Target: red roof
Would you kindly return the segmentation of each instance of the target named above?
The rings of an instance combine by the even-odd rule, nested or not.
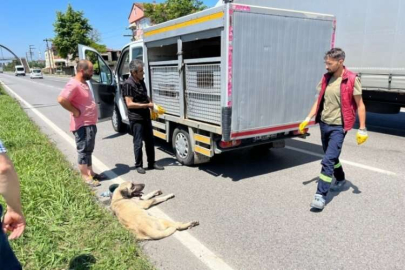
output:
[[[139,9],[144,10],[144,8],[143,3],[133,3],[132,7],[131,8],[130,15],[129,13],[128,19],[129,19],[134,8],[134,6],[138,7]]]

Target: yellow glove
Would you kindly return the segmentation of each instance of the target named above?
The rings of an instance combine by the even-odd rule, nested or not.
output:
[[[299,126],[299,131],[302,135],[303,133],[304,135],[305,129],[307,126],[310,120],[310,119],[308,116]]]
[[[356,136],[356,138],[358,145],[360,145],[364,143],[368,138],[367,130],[365,129],[358,129]]]
[[[165,113],[165,109],[159,105],[155,104],[154,103],[153,110],[154,112],[160,115],[164,114]]]
[[[151,120],[157,120],[158,118],[158,112],[157,114],[154,110],[150,110],[150,114]]]

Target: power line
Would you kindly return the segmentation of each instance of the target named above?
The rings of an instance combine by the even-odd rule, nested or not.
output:
[[[35,49],[34,45],[29,45],[29,54],[31,58],[31,61],[33,61],[33,50]]]

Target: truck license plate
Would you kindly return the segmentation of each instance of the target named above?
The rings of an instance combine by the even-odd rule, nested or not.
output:
[[[255,137],[254,140],[255,141],[264,141],[272,138],[276,138],[277,136],[277,134],[267,134],[269,135],[264,135]]]

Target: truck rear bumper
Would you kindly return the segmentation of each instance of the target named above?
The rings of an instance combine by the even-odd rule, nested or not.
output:
[[[283,148],[284,147],[284,143],[283,142],[287,139],[297,138],[297,137],[301,138],[305,138],[310,135],[310,133],[300,134],[296,135],[291,132],[287,135],[283,133],[275,134],[278,135],[274,138],[271,138],[263,140],[256,138],[251,138],[243,139],[241,140],[241,144],[238,146],[227,148],[221,148],[219,145],[219,141],[214,142],[214,154],[218,154],[235,150],[254,147],[254,146],[265,145],[269,145],[269,147],[279,148]]]

